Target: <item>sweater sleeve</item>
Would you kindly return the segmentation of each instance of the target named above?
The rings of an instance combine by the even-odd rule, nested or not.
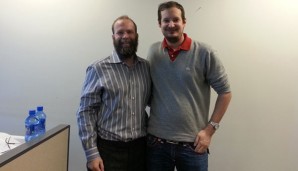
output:
[[[231,91],[230,88],[230,86],[227,74],[223,65],[219,58],[218,58],[214,52],[210,50],[208,52],[205,60],[206,78],[211,87],[218,93],[216,94],[223,94]]]

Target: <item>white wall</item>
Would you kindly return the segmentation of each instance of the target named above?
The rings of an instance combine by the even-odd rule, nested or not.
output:
[[[215,135],[211,146],[210,165],[210,171],[220,170],[225,171],[262,171],[266,170],[277,171],[282,170],[293,171],[298,168],[298,136],[297,132],[298,114],[298,84],[297,75],[298,53],[297,49],[298,41],[298,1],[292,0],[180,0],[186,9],[187,25],[185,31],[194,39],[208,43],[215,49],[222,60],[230,77],[233,93],[233,98],[229,109],[222,122],[220,130]],[[71,124],[70,163],[70,171],[85,170],[85,157],[77,133],[76,118],[75,114],[79,104],[79,97],[87,65],[95,60],[108,56],[112,50],[111,31],[111,25],[115,18],[123,14],[127,14],[133,18],[138,26],[140,38],[139,55],[145,58],[150,44],[163,38],[157,24],[157,6],[163,0],[152,0],[148,1],[132,0],[121,1],[114,0],[0,0],[0,131],[15,134],[24,134],[24,120],[28,110],[38,105],[44,105],[48,118],[48,129],[62,123]]]

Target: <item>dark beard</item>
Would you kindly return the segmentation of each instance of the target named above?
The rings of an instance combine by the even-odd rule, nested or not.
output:
[[[179,41],[179,37],[165,37],[167,41],[173,44],[177,43]]]
[[[121,60],[123,61],[124,60],[135,56],[137,51],[138,43],[138,37],[136,37],[135,40],[132,40],[129,42],[130,46],[128,47],[122,47],[121,39],[118,40],[118,41],[113,38],[113,41],[114,47],[120,59]]]
[[[173,44],[177,43],[180,39],[181,37],[181,35],[176,36],[178,37],[174,36],[176,37],[169,36],[168,37],[166,33],[165,36],[165,37],[167,41]],[[169,32],[175,31],[176,32],[180,30],[177,28],[168,28],[164,31]]]

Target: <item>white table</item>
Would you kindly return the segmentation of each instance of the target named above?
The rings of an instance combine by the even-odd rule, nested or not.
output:
[[[0,132],[0,155],[1,155],[10,150],[24,143],[25,143],[24,136],[12,135],[6,133]]]

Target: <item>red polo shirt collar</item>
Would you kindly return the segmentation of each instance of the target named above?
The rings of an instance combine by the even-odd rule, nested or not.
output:
[[[185,51],[190,50],[191,42],[192,41],[191,38],[188,37],[186,33],[182,34],[184,35],[184,40],[180,46],[175,50],[170,47],[167,43],[165,37],[162,43],[162,47],[168,49],[168,53],[171,61],[174,61],[177,57],[180,51],[185,50]]]

